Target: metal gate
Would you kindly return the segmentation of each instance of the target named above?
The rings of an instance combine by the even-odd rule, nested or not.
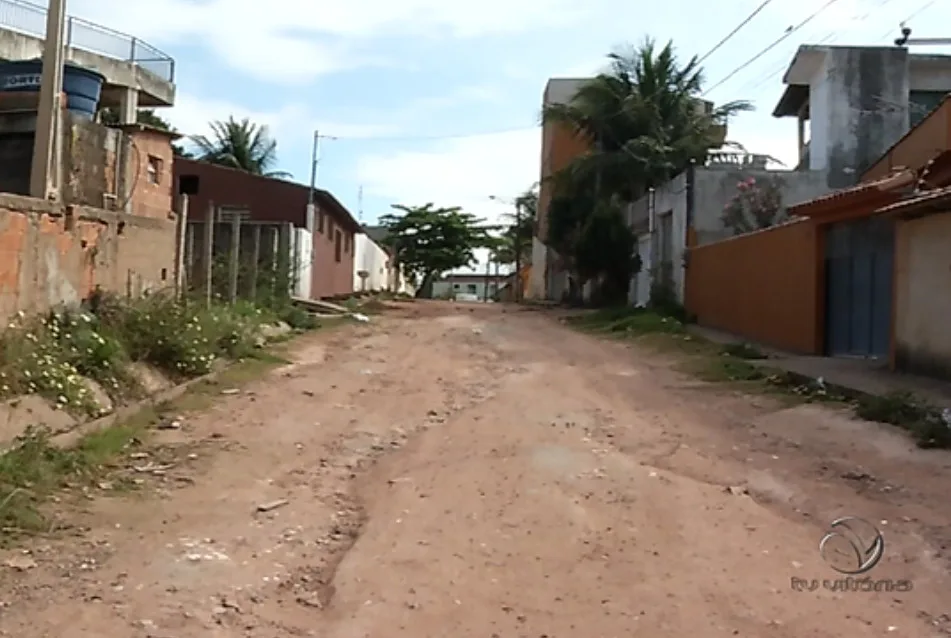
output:
[[[829,227],[826,236],[826,351],[829,356],[850,356],[875,358],[888,356],[890,339],[894,243],[894,225],[888,218],[871,218],[866,220],[836,224]]]

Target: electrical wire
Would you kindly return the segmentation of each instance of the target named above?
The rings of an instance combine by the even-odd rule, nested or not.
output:
[[[729,33],[708,51],[697,60],[698,65],[702,63],[731,39],[758,14],[773,1],[771,0],[764,0],[756,9],[741,22]]]
[[[725,77],[706,90],[704,94],[708,94],[754,63],[789,37],[814,19],[839,0],[828,0],[825,4],[805,19],[796,25],[787,29],[783,35],[751,58],[736,68]]]
[[[784,63],[779,67],[774,69],[764,76],[751,83],[748,83],[742,88],[751,91],[755,91],[782,73],[788,67],[788,63]],[[849,22],[854,23],[856,27],[864,22],[876,11],[883,8],[895,0],[880,0],[879,4],[873,9],[866,10],[866,13],[853,16]],[[831,44],[837,41],[841,35],[841,31],[832,31],[816,43],[816,45]]]
[[[903,26],[914,18],[919,16],[928,9],[936,4],[938,0],[930,0],[926,2],[911,14],[899,23]],[[880,39],[888,38],[893,36],[895,30],[891,29],[878,38]]]
[[[463,139],[481,137],[534,130],[539,130],[542,125],[534,125],[484,131],[480,132],[426,136],[340,136],[334,135],[332,137],[334,141],[340,140],[349,141],[370,142],[387,141],[403,142],[422,141],[433,141]]]

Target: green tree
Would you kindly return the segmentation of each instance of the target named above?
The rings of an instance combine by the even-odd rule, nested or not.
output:
[[[505,264],[515,263],[516,246],[520,246],[522,264],[529,263],[532,255],[532,239],[535,233],[538,201],[538,191],[537,184],[533,186],[517,197],[514,202],[514,206],[518,210],[518,214],[510,212],[502,216],[503,224],[498,227],[500,234],[493,250],[494,258],[499,262]]]
[[[417,297],[431,297],[433,281],[444,272],[470,265],[475,261],[474,250],[478,248],[492,248],[495,243],[483,221],[457,207],[447,208],[438,208],[430,203],[423,206],[392,205],[393,209],[400,212],[381,216],[379,223],[387,229],[386,244],[395,252],[397,259],[404,267],[407,274],[417,285]]]
[[[624,296],[631,277],[639,266],[632,256],[634,243],[623,217],[623,203],[635,201],[652,187],[659,186],[687,168],[691,162],[703,163],[728,143],[724,140],[726,123],[729,116],[752,109],[748,102],[738,101],[715,107],[702,99],[703,71],[695,57],[681,65],[671,42],[660,48],[650,37],[639,46],[609,55],[610,68],[582,85],[566,104],[549,105],[541,113],[544,121],[563,125],[589,142],[590,150],[552,178],[555,193],[548,209],[549,229],[547,241],[558,253],[571,276],[573,297],[579,292],[579,285],[592,278],[603,285],[604,297],[617,298]]]
[[[660,185],[684,170],[692,160],[702,164],[714,150],[724,146],[725,123],[730,116],[753,109],[748,101],[735,101],[714,108],[702,99],[703,72],[695,55],[685,65],[678,62],[672,42],[659,49],[649,37],[638,47],[609,55],[610,69],[582,85],[568,103],[548,105],[542,113],[544,121],[559,123],[575,131],[590,142],[592,150],[572,163],[566,170],[574,173],[598,175],[600,189],[610,196],[617,195],[627,202],[639,197],[650,187]]]
[[[272,170],[277,162],[277,143],[270,135],[267,126],[254,124],[247,118],[236,120],[233,116],[224,121],[215,121],[211,123],[211,137],[200,135],[189,137],[196,150],[197,158],[203,161],[245,171],[252,174],[283,179],[291,176],[288,172]]]

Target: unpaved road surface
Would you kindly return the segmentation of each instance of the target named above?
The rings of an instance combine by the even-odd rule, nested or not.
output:
[[[295,345],[295,362],[185,421],[182,430],[157,433],[162,444],[182,446],[181,462],[132,495],[94,495],[65,514],[84,531],[71,536],[33,541],[26,556],[36,565],[19,571],[0,565],[0,635],[19,638],[144,637],[163,638],[232,637],[415,638],[457,636],[515,638],[728,637],[948,636],[951,599],[948,576],[951,454],[916,450],[902,435],[813,405],[793,408],[681,377],[661,356],[569,331],[545,312],[445,304],[408,303],[367,325],[351,326],[306,338]],[[841,579],[820,557],[816,547],[831,520],[842,515],[860,516],[879,525],[888,541],[885,556],[869,577],[913,581],[908,592],[794,591],[790,579]]]

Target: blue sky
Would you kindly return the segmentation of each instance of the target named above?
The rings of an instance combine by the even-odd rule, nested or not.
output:
[[[331,191],[357,214],[358,190],[363,186],[364,221],[371,222],[393,203],[459,205],[479,215],[495,217],[506,208],[488,197],[512,198],[538,179],[540,150],[538,117],[545,81],[552,76],[582,77],[595,74],[610,50],[651,36],[660,41],[673,40],[683,58],[706,52],[763,1],[731,0],[721,3],[675,0],[647,5],[629,0],[483,0],[474,3],[443,0],[148,0],[69,0],[69,13],[139,37],[172,55],[177,61],[177,104],[165,114],[185,133],[203,133],[209,120],[245,116],[269,125],[279,144],[280,168],[307,182],[313,129],[340,139],[324,141],[318,185]],[[951,23],[951,3],[938,0],[836,0],[815,19],[706,96],[718,102],[739,99],[754,100],[758,110],[731,123],[729,137],[750,149],[792,162],[796,143],[795,122],[774,120],[769,114],[782,91],[781,75],[799,44],[890,44],[898,34],[898,23],[910,17],[915,37],[948,36],[938,25]],[[829,0],[774,0],[747,26],[705,62],[709,86],[722,79]]]

